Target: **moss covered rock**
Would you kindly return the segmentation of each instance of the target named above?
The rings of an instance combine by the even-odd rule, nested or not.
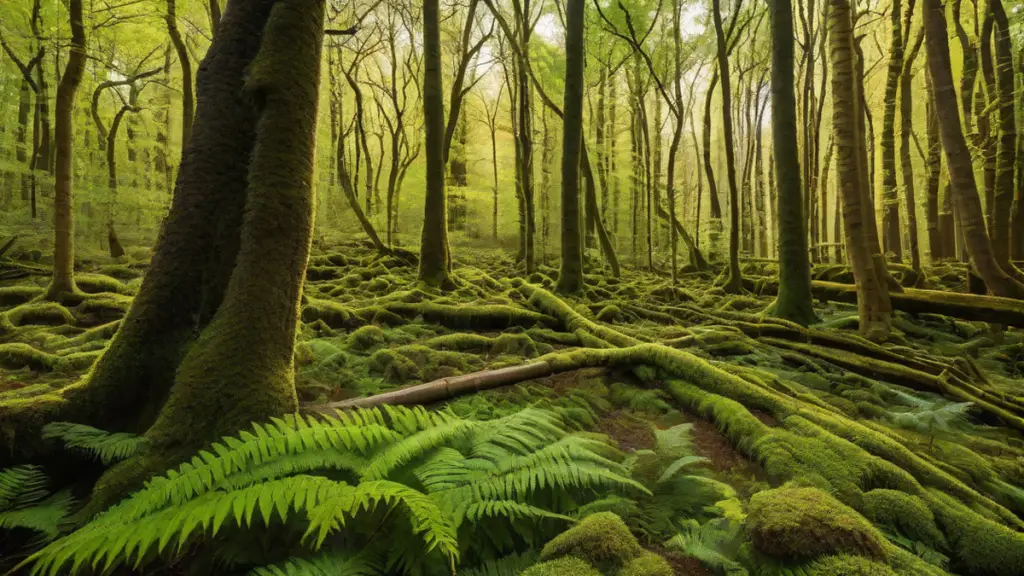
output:
[[[601,576],[601,573],[588,564],[583,560],[576,557],[569,556],[550,561],[541,563],[535,565],[521,573],[520,576]]]
[[[573,556],[587,560],[590,564],[599,568],[603,571],[611,570],[624,566],[631,560],[639,556],[643,551],[636,539],[620,517],[610,512],[602,512],[588,516],[575,526],[557,536],[544,547],[540,556],[543,561],[568,556]]]
[[[418,366],[406,357],[392,350],[384,349],[376,352],[372,355],[368,363],[370,370],[381,374],[386,383],[399,384],[420,378],[421,374]]]
[[[638,557],[628,562],[617,574],[617,576],[674,576],[674,572],[670,564],[661,556],[652,552],[645,552]]]
[[[749,506],[747,529],[754,544],[759,550],[769,555],[784,558],[813,558],[824,555],[843,553],[859,555],[879,559],[885,558],[882,536],[867,520],[828,494],[816,488],[802,488],[784,487],[758,493],[751,498]]]
[[[812,563],[807,569],[807,573],[813,576],[898,576],[895,572],[888,566],[860,556],[850,555],[836,555],[824,557]]]
[[[936,525],[934,516],[927,506],[920,498],[897,490],[878,489],[865,493],[864,498],[866,516],[876,524],[892,528],[907,537],[939,550],[946,548],[946,541]]]
[[[936,490],[930,490],[928,496],[928,504],[936,519],[939,527],[943,530],[952,552],[953,566],[958,572],[973,575],[1006,576],[1024,576],[1024,535],[982,516],[949,496]]]
[[[385,343],[385,334],[383,330],[376,326],[369,325],[361,327],[349,334],[346,343],[347,347],[351,350],[359,352],[365,352],[377,346]]]

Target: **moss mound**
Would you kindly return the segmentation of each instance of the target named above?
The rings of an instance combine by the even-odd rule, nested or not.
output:
[[[363,352],[368,351],[374,347],[385,343],[385,333],[380,327],[369,325],[360,328],[352,332],[347,339],[346,344],[349,349],[359,352]]]
[[[814,576],[897,576],[897,573],[887,566],[860,556],[846,555],[836,555],[822,558],[812,563],[808,569],[808,573]]]
[[[521,573],[520,576],[601,576],[601,573],[579,558],[569,556],[546,562],[535,565]]]
[[[866,516],[876,524],[894,529],[908,538],[922,542],[935,549],[945,549],[947,545],[944,537],[937,527],[932,513],[920,498],[895,490],[877,489],[866,493],[864,499]]]
[[[842,553],[859,555],[884,560],[883,537],[868,521],[833,497],[819,489],[783,487],[758,493],[751,498],[749,506],[747,529],[752,541],[757,548],[768,555],[785,558],[813,558],[824,555]]]
[[[602,512],[588,516],[575,526],[557,536],[544,547],[540,556],[542,561],[567,556],[573,556],[587,560],[593,565],[604,570],[614,569],[623,566],[640,555],[643,551],[636,539],[620,517],[610,512]]]
[[[929,493],[929,505],[939,525],[944,531],[952,553],[954,570],[972,575],[1015,576],[1024,575],[1024,535],[986,518],[945,494],[931,489]]]
[[[674,572],[670,564],[661,556],[652,552],[645,552],[638,557],[628,562],[617,574],[617,576],[674,576]]]

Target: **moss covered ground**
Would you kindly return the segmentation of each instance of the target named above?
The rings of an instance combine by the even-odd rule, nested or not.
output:
[[[746,264],[750,293],[735,297],[714,286],[712,272],[685,273],[677,287],[664,275],[629,270],[620,278],[588,273],[586,292],[576,299],[554,296],[557,268],[542,265],[526,279],[512,257],[496,250],[459,250],[454,263],[455,290],[440,292],[416,281],[416,264],[404,255],[380,255],[359,241],[317,247],[308,268],[295,353],[296,389],[303,408],[383,393],[434,380],[544,360],[555,374],[432,404],[462,416],[497,417],[530,405],[554,410],[575,429],[609,437],[627,454],[626,467],[651,495],[601,499],[578,511],[581,521],[543,548],[531,575],[793,574],[834,575],[948,574],[1011,576],[1024,574],[1024,331],[933,314],[895,314],[893,336],[881,345],[858,337],[856,308],[844,303],[815,303],[821,324],[808,329],[760,315],[773,299],[759,290],[777,271],[770,261]],[[98,259],[79,274],[80,300],[58,304],[37,301],[47,278],[32,275],[0,284],[0,402],[22,402],[57,390],[84,375],[114,334],[146,270],[145,252],[115,260]],[[927,274],[935,287],[958,290],[962,271],[948,265]],[[844,268],[817,268],[817,279],[844,282]]]

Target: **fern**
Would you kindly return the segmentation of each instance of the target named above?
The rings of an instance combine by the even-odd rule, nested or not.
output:
[[[920,408],[912,411],[890,414],[890,420],[898,427],[914,430],[929,437],[929,447],[932,445],[936,436],[965,428],[969,422],[968,412],[974,405],[970,402],[947,404],[933,408]]]
[[[721,572],[733,576],[747,576],[748,572],[742,565],[731,557],[742,540],[742,531],[737,523],[721,519],[710,521],[702,525],[692,519],[685,523],[682,531],[667,542],[667,546],[678,549],[687,555],[696,558],[705,566],[717,572]]]
[[[255,568],[249,571],[248,576],[375,576],[381,573],[382,568],[378,561],[370,555],[364,553],[360,554],[354,554],[344,551],[340,552],[332,550],[315,555],[309,558],[291,558],[283,562],[273,565]]]
[[[112,433],[97,429],[89,426],[67,422],[54,422],[43,426],[43,438],[61,440],[67,448],[83,450],[100,460],[105,466],[135,455],[145,450],[147,443],[145,438],[130,433]]]
[[[567,434],[558,415],[532,408],[491,421],[464,420],[446,412],[388,407],[340,414],[336,418],[322,419],[291,415],[258,425],[214,444],[174,470],[150,480],[141,490],[70,534],[48,545],[25,561],[34,575],[74,573],[86,565],[103,572],[123,566],[137,568],[158,558],[172,559],[216,539],[222,547],[242,547],[267,532],[295,557],[255,570],[253,574],[345,573],[334,568],[338,563],[355,562],[352,573],[412,573],[441,560],[452,571],[470,540],[488,537],[487,553],[473,558],[483,562],[520,543],[552,536],[537,527],[573,521],[565,512],[576,507],[576,499],[596,498],[610,491],[648,492],[645,487],[629,478],[617,452],[601,437]],[[388,562],[381,568],[363,560],[386,545]]]
[[[460,576],[517,576],[537,561],[537,554],[532,552],[523,554],[513,554],[489,561],[469,569],[460,571]]]
[[[56,538],[60,532],[59,527],[68,515],[75,502],[69,492],[63,491],[52,495],[48,489],[49,479],[38,466],[22,465],[0,471],[0,529],[9,529],[22,528],[40,533],[42,543]]]
[[[38,502],[48,495],[47,485],[49,480],[40,467],[31,465],[22,465],[0,470],[0,512],[29,506]]]

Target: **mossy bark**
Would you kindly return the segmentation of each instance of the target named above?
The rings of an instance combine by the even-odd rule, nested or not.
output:
[[[740,222],[738,191],[736,180],[735,149],[733,140],[732,99],[726,38],[722,23],[720,0],[712,0],[712,9],[717,41],[717,58],[722,87],[722,113],[727,179],[729,189],[730,217],[729,252],[728,275],[723,288],[728,292],[736,293],[742,291],[742,273],[739,266]],[[733,16],[735,21],[739,16]]]
[[[893,0],[890,8],[890,46],[886,81],[883,100],[884,104],[883,124],[880,142],[882,159],[883,248],[886,254],[892,253],[897,261],[902,260],[902,252],[897,173],[895,132],[897,97],[904,57],[904,44],[901,20],[902,0]]]
[[[259,117],[248,175],[248,187],[237,258],[220,307],[181,363],[168,399],[147,435],[151,448],[143,457],[131,459],[109,471],[96,486],[96,506],[100,506],[215,439],[241,429],[249,423],[296,410],[293,351],[299,304],[312,235],[314,203],[313,181],[322,38],[325,0],[277,0],[273,5],[258,54],[250,64],[242,92],[255,105]],[[221,36],[226,36],[226,25],[221,27]]]
[[[443,96],[439,14],[438,0],[423,0],[423,34],[424,56],[423,96],[426,156],[426,194],[424,206],[424,221],[421,239],[419,278],[430,286],[443,287],[449,285],[450,257],[448,240],[447,203],[445,186],[444,141],[445,128]]]
[[[562,223],[561,244],[561,267],[558,282],[558,292],[570,294],[580,292],[583,288],[583,261],[579,201],[581,151],[582,147],[584,46],[584,0],[568,0],[566,8],[566,81],[563,108],[563,138],[561,171],[562,181],[561,204]]]
[[[940,132],[954,194],[954,201],[973,269],[995,295],[1005,297],[1024,298],[1024,285],[1006,274],[997,262],[987,232],[972,165],[970,152],[961,127],[957,106],[950,60],[944,8],[940,0],[925,0],[924,15],[928,61],[932,82],[932,91],[940,121]]]
[[[797,142],[796,109],[794,82],[794,48],[792,14],[792,3],[788,0],[776,0],[771,11],[772,25],[772,128],[775,171],[779,174],[779,204],[773,207],[778,223],[779,277],[780,287],[778,296],[771,310],[771,314],[806,326],[818,320],[812,307],[810,266],[808,258],[806,219],[803,212]]]
[[[923,28],[919,33],[905,56],[900,84],[900,139],[899,156],[907,215],[908,243],[912,268],[916,271],[922,281],[924,276],[921,268],[914,172],[911,154],[911,138],[913,131],[913,99],[911,85],[913,78],[913,67],[923,41]],[[908,10],[905,28],[909,31],[912,13]]]
[[[53,276],[45,295],[47,300],[59,300],[77,291],[74,281],[74,213],[73,190],[73,115],[76,94],[84,73],[86,57],[86,36],[83,13],[82,0],[69,0],[68,7],[71,32],[71,45],[67,63],[57,89],[55,112],[55,132],[56,155],[54,198],[54,253]]]
[[[193,91],[192,66],[189,53],[186,45],[178,27],[177,20],[176,0],[167,0],[167,8],[165,19],[169,37],[178,59],[182,77],[181,98],[182,113],[181,120],[181,147],[183,151],[187,149],[188,144],[192,136],[194,117],[196,112]]]
[[[998,116],[998,143],[994,186],[992,236],[993,251],[996,262],[1008,276],[1021,280],[1024,276],[1011,262],[1012,240],[1011,218],[1015,191],[1014,183],[1017,158],[1017,133],[1015,113],[1015,85],[1011,33],[1008,19],[1001,0],[990,0],[989,4],[995,25],[995,43]]]

